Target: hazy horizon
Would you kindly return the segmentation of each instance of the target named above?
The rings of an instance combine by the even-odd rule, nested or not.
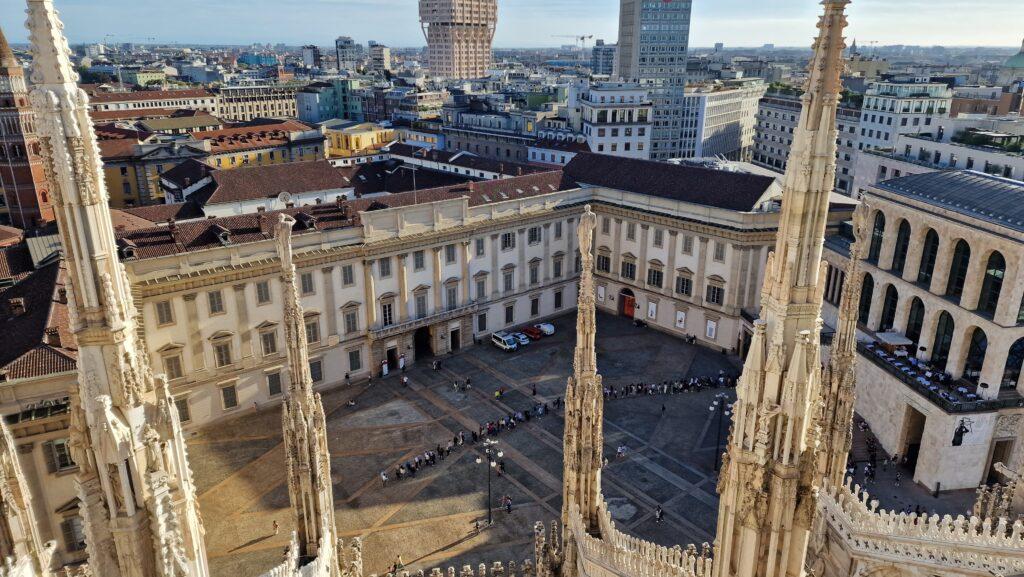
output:
[[[416,48],[424,44],[418,21],[417,0],[216,0],[56,0],[70,43],[110,42],[222,45],[278,44],[331,46],[336,36],[351,36],[363,44],[372,39],[395,47]],[[1019,46],[1024,33],[1024,3],[1017,0],[976,0],[966,7],[958,0],[902,0],[898,3],[875,0],[854,0],[849,8],[848,37],[863,45],[899,45],[1006,48]],[[756,48],[766,44],[792,48],[809,47],[816,32],[815,24],[820,8],[818,2],[806,0],[695,0],[691,28],[691,46],[710,47],[719,41],[732,48]],[[592,35],[612,43],[617,40],[618,0],[499,0],[499,21],[494,44],[497,49],[553,48],[574,42],[559,35]],[[23,10],[0,11],[0,26],[13,44],[27,43]],[[331,15],[344,10],[335,23]]]

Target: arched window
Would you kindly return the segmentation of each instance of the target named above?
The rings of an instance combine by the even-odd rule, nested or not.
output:
[[[990,256],[988,260],[977,309],[981,313],[990,316],[994,316],[997,308],[1005,273],[1006,263],[1004,258],[998,251],[994,251]]]
[[[879,331],[885,332],[893,328],[895,321],[896,309],[898,305],[898,292],[894,285],[889,285],[886,289],[884,297],[882,314],[879,327]]]
[[[879,211],[876,215],[871,235],[871,239],[868,256],[868,260],[872,262],[877,262],[879,258],[885,230],[885,215]]]
[[[931,360],[931,364],[938,370],[945,370],[955,327],[954,321],[951,315],[945,311],[941,311],[937,324]]]
[[[914,296],[910,308],[905,336],[916,344],[919,343],[923,325],[925,311],[923,303],[920,298]]]
[[[1000,386],[1001,389],[1014,389],[1017,385],[1024,367],[1024,338],[1019,339],[1010,347],[1005,366],[1002,380]]]
[[[867,324],[873,297],[874,281],[870,274],[865,274],[862,283],[862,289],[858,314],[858,322],[863,325]]]
[[[975,328],[972,333],[964,368],[963,378],[973,383],[978,383],[985,359],[987,348],[987,337],[983,330],[979,328]]]
[[[926,235],[924,243],[917,281],[922,284],[930,285],[933,275],[939,247],[939,239],[938,235],[934,229],[930,229]]]
[[[957,298],[961,297],[966,279],[971,255],[971,250],[967,242],[961,239],[957,243],[955,247],[950,269],[946,290],[946,295]]]
[[[907,220],[901,220],[898,231],[894,255],[892,263],[892,269],[895,274],[899,276],[903,275],[910,244],[911,234],[911,228]]]

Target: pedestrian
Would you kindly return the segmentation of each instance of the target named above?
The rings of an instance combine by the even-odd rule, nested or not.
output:
[[[279,535],[280,527],[279,522],[275,519],[272,524],[274,537],[275,536]]]
[[[512,513],[513,504],[512,500],[510,496],[506,496],[505,499],[505,507],[508,514]]]
[[[902,471],[897,470],[895,477],[894,486],[898,488],[899,487],[901,486]]]
[[[531,385],[532,391],[532,396],[536,396],[537,394],[536,382]]]
[[[402,385],[403,387],[407,387],[409,381],[408,376],[403,374],[401,379]]]
[[[658,524],[662,523],[664,516],[664,512],[661,506],[657,505],[654,512],[655,522]]]
[[[661,408],[661,412],[663,416],[664,415],[667,409],[665,404],[662,404]]]
[[[389,480],[388,476],[386,472],[382,470],[380,473],[380,477],[382,482],[382,487],[387,487],[388,480]]]
[[[344,383],[346,386],[351,385],[351,379],[349,373],[345,373],[344,378]]]

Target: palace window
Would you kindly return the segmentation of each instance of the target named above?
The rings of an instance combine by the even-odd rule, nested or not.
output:
[[[269,281],[261,281],[256,283],[256,288],[257,304],[260,305],[271,303],[272,298]]]
[[[274,372],[266,375],[267,379],[268,396],[273,397],[280,395],[282,392],[281,372]]]
[[[454,264],[457,259],[456,250],[456,246],[453,244],[449,244],[444,247],[445,256],[445,260],[446,264]]]
[[[238,405],[237,391],[235,385],[229,385],[220,389],[223,409],[226,410],[236,408]]]
[[[315,294],[315,287],[312,272],[307,272],[300,275],[300,289],[302,295],[310,295]]]
[[[157,313],[158,325],[162,326],[174,323],[173,309],[170,301],[160,301],[155,304]]]
[[[515,239],[515,232],[506,232],[501,235],[501,250],[509,250],[515,248],[516,244]]]
[[[623,261],[621,268],[621,276],[626,279],[635,280],[636,276],[636,264],[632,261]]]
[[[378,260],[378,272],[380,278],[390,278],[392,273],[391,260],[389,257],[385,257]]]
[[[354,269],[353,265],[343,265],[341,269],[342,277],[342,286],[350,286],[355,284]]]
[[[209,311],[211,315],[223,314],[225,311],[222,293],[220,290],[207,292],[208,297]]]

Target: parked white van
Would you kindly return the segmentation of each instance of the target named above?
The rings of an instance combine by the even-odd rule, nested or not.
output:
[[[516,338],[509,334],[504,332],[497,332],[492,334],[492,344],[502,350],[511,352],[516,350],[519,348],[519,344]]]

